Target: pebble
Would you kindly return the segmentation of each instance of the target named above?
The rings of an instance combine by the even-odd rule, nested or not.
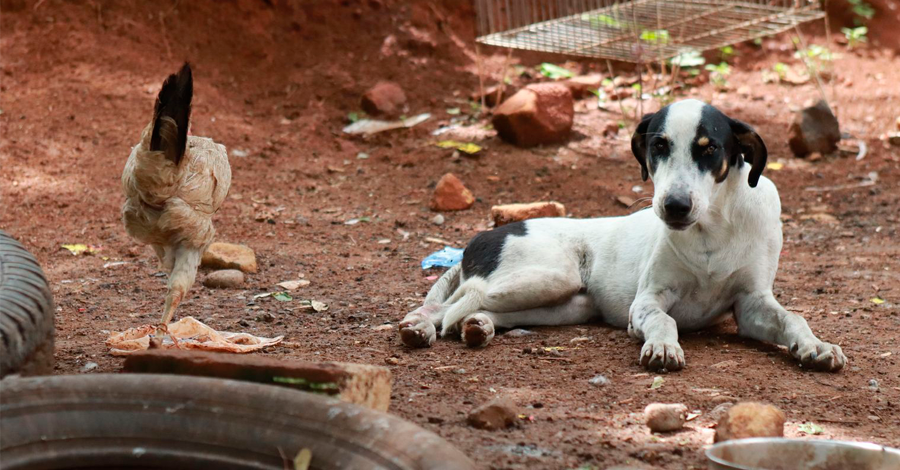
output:
[[[479,429],[490,430],[495,430],[513,426],[516,422],[518,413],[516,405],[508,398],[504,396],[498,396],[486,403],[473,409],[468,415],[467,422],[472,426]]]
[[[235,269],[225,269],[212,272],[207,275],[203,282],[203,285],[209,288],[233,288],[240,287],[244,282],[244,274],[242,271]]]
[[[674,404],[652,403],[647,406],[644,411],[645,423],[652,432],[668,432],[677,430],[682,428],[686,419],[687,407],[683,404]]]
[[[81,372],[88,372],[98,368],[100,366],[95,362],[88,362],[82,367]]]
[[[431,220],[432,223],[436,225],[442,225],[445,221],[445,217],[441,214],[436,214]]]
[[[431,203],[431,209],[437,211],[454,211],[467,209],[474,204],[475,199],[472,193],[456,176],[451,173],[447,173],[438,182],[433,195]]]
[[[589,384],[600,387],[610,384],[610,380],[602,374],[598,374],[589,380]]]
[[[526,329],[517,328],[509,331],[503,336],[514,337],[521,337],[530,335],[534,334],[534,332]]]
[[[212,244],[202,256],[201,265],[205,267],[216,269],[238,269],[246,273],[253,273],[257,272],[257,263],[254,251],[247,246],[234,244],[217,242]]]
[[[879,390],[879,384],[877,380],[875,379],[870,379],[868,382],[868,386],[870,390],[875,391]]]
[[[784,433],[785,416],[783,412],[774,406],[755,402],[741,402],[731,407],[718,423],[714,441],[719,442],[735,439],[740,439],[758,437],[783,437]]]
[[[530,85],[519,91],[501,104],[495,111],[492,118],[492,124],[502,139],[520,147],[531,147],[562,142],[568,139],[572,128],[574,115],[574,103],[571,91],[564,85],[557,83],[539,83]]]

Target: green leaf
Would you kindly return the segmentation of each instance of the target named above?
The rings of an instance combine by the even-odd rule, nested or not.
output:
[[[287,302],[292,300],[292,297],[286,292],[276,292],[272,294],[272,298],[282,302]]]
[[[808,422],[799,426],[798,427],[798,431],[802,432],[809,435],[818,435],[823,433],[824,431],[822,427],[812,422]]]
[[[683,68],[693,67],[697,67],[705,64],[705,59],[699,51],[695,50],[687,50],[669,60],[672,65],[677,65]]]
[[[352,123],[354,123],[361,119],[360,114],[362,113],[354,112],[350,112],[347,116],[348,120]]]
[[[621,23],[613,17],[606,15],[599,14],[593,15],[586,13],[581,15],[581,19],[584,21],[589,21],[592,27],[596,27],[605,26],[617,29],[621,29]]]
[[[574,76],[572,72],[562,67],[549,63],[542,63],[539,68],[541,74],[551,79],[556,80],[562,78],[570,78]]]
[[[640,34],[640,39],[646,42],[653,44],[667,44],[669,41],[669,32],[666,30],[645,30]]]

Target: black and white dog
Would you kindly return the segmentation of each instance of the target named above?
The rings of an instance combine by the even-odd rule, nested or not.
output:
[[[431,289],[422,307],[408,314],[399,325],[402,342],[413,347],[431,346],[439,326],[443,335],[458,330],[467,346],[485,347],[494,336],[494,329],[530,325],[571,325],[596,320],[627,329],[632,336],[644,341],[639,362],[649,369],[679,370],[685,366],[684,354],[678,342],[678,331],[699,329],[717,323],[732,311],[742,336],[786,346],[804,367],[830,371],[840,370],[847,361],[839,346],[819,341],[802,317],[784,310],[772,293],[782,242],[779,195],[774,184],[762,175],[768,152],[760,136],[747,124],[730,118],[709,104],[687,99],[643,117],[632,139],[632,150],[641,167],[643,179],[652,178],[654,183],[653,210],[642,210],[627,216],[579,220],[559,218],[535,219],[503,226],[475,236],[466,248],[462,262],[446,272]]]

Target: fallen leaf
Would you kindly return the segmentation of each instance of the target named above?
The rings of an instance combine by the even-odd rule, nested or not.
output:
[[[313,300],[312,299],[310,303],[314,311],[319,312],[327,311],[328,310],[328,306],[324,303],[319,301]]]
[[[70,251],[73,255],[77,256],[83,254],[93,254],[100,250],[100,247],[92,245],[78,244],[64,244],[60,246]]]
[[[775,171],[778,171],[784,168],[784,164],[776,162],[771,162],[766,165],[767,169]]]
[[[617,196],[616,199],[617,202],[626,207],[630,207],[635,203],[634,199],[627,196]]]
[[[566,350],[569,348],[562,346],[555,346],[553,347],[544,347],[543,350],[548,352],[555,351],[561,351]]]
[[[453,148],[470,155],[478,152],[483,149],[479,145],[472,143],[468,143],[455,141],[451,140],[441,141],[435,144],[437,146],[443,148]]]
[[[807,422],[809,423],[802,424],[798,427],[798,431],[802,432],[809,435],[818,435],[823,433],[823,428],[811,422]]]
[[[276,285],[288,291],[292,291],[302,287],[308,286],[311,282],[308,280],[303,279],[299,280],[285,281]]]
[[[293,300],[293,298],[286,292],[276,292],[272,294],[272,297],[277,300],[283,302],[287,302]]]
[[[871,298],[870,301],[875,304],[878,305],[885,303],[885,300],[881,298],[876,296],[876,297]]]
[[[663,378],[659,376],[655,376],[657,377],[654,377],[653,381],[649,388],[650,390],[661,388],[664,383],[665,382]]]
[[[253,296],[253,300],[256,300],[262,298],[270,297],[273,294],[271,293],[262,293]]]
[[[311,462],[312,454],[310,449],[305,448],[300,450],[293,460],[294,470],[308,470]]]

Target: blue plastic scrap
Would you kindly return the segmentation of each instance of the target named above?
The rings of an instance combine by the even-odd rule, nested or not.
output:
[[[462,249],[445,246],[442,250],[432,253],[423,260],[421,264],[424,271],[433,267],[444,267],[449,268],[459,263],[462,259],[464,250]]]

